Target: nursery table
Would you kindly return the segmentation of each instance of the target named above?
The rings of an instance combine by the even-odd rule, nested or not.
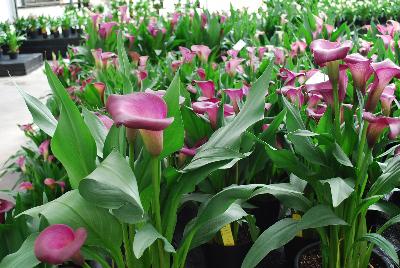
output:
[[[42,66],[43,58],[41,53],[33,53],[29,54],[19,54],[17,59],[10,60],[9,55],[3,55],[0,61],[0,76],[6,76],[10,75],[15,76],[25,75],[33,71]]]

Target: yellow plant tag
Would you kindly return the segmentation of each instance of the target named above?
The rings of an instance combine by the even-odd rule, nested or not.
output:
[[[296,213],[293,213],[292,216],[293,219],[297,221],[299,221],[301,219],[301,215]],[[303,235],[302,231],[299,231],[296,236],[299,237],[303,237]]]
[[[235,246],[234,241],[232,233],[230,224],[227,224],[220,230],[224,246]]]

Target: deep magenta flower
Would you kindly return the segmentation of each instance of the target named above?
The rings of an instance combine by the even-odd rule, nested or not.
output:
[[[215,85],[213,81],[212,80],[204,81],[199,81],[195,80],[194,82],[197,84],[201,91],[203,96],[209,99],[210,99],[214,98],[215,94]]]
[[[315,73],[306,81],[305,86],[308,92],[313,94],[317,93],[323,96],[324,100],[333,107],[334,104],[333,89],[332,85],[328,78],[328,76],[319,71]],[[344,99],[346,94],[348,79],[346,72],[347,67],[342,65],[339,71],[339,88],[338,86],[339,94],[339,100],[341,103]]]
[[[233,77],[237,73],[240,63],[244,61],[244,59],[238,58],[234,58],[227,61],[225,67],[225,71],[229,76]]]
[[[236,114],[233,106],[229,104],[224,104],[223,109],[224,107],[224,117],[228,117],[232,116]]]
[[[180,46],[179,49],[182,55],[183,59],[183,60],[185,63],[189,63],[192,62],[193,59],[196,54],[189,49],[185,47]]]
[[[394,77],[400,78],[400,67],[394,64],[391,60],[387,59],[383,61],[376,63],[371,63],[374,73],[375,77],[372,85],[370,90],[366,105],[366,110],[370,112],[374,112],[381,95],[384,89]]]
[[[352,47],[352,41],[345,41],[342,43],[336,42],[332,42],[323,39],[319,39],[314,41],[310,44],[310,48],[312,52],[314,57],[315,63],[321,66],[325,65],[328,62],[344,59],[349,51]]]
[[[372,60],[368,59],[357,53],[349,55],[344,59],[344,60],[351,72],[355,88],[359,89],[365,96],[365,92],[366,84],[368,80],[371,76],[373,72],[371,65]]]
[[[129,129],[137,130],[141,133],[145,147],[153,156],[157,156],[162,152],[163,146],[163,130],[169,126],[173,122],[174,118],[167,118],[167,106],[164,100],[155,94],[149,93],[138,92],[125,95],[110,95],[107,100],[106,108],[111,115],[114,121],[117,126],[123,125]]]
[[[21,182],[18,187],[21,190],[33,190],[33,185],[32,183],[28,181],[23,181],[25,182]]]
[[[202,68],[198,68],[197,71],[197,73],[201,80],[205,80],[206,78],[206,73],[204,69]]]
[[[291,57],[295,57],[299,54],[303,54],[305,51],[307,47],[307,44],[303,41],[299,40],[291,44],[291,50],[290,55]]]
[[[38,150],[40,154],[41,155],[42,155],[45,161],[48,157],[49,153],[50,140],[46,140],[44,141],[39,145]]]
[[[225,89],[224,91],[229,97],[232,102],[233,108],[235,112],[235,113],[239,113],[239,107],[238,103],[242,100],[244,95],[243,90],[244,89]]]
[[[303,86],[298,87],[292,86],[285,86],[278,90],[277,92],[287,97],[292,103],[297,105],[299,108],[303,105],[305,100],[303,90]]]
[[[396,99],[395,92],[396,87],[395,84],[388,84],[390,85],[386,86],[380,98],[382,109],[382,111],[385,116],[389,116],[390,115],[392,102]]]
[[[101,22],[98,32],[101,38],[103,39],[107,38],[112,31],[113,27],[119,24],[116,22],[103,22],[102,24]]]
[[[22,172],[25,172],[26,170],[26,163],[25,165],[26,160],[25,156],[19,156],[17,160],[16,159],[16,164],[18,165]]]
[[[84,260],[80,252],[80,249],[86,241],[87,235],[87,231],[83,228],[79,228],[75,231],[69,226],[62,224],[54,224],[43,230],[36,239],[34,245],[34,253],[38,260],[45,263],[57,265],[65,262],[71,260],[78,265],[83,265]]]
[[[5,219],[5,213],[11,210],[14,206],[14,204],[8,200],[0,199],[0,224],[4,223]]]
[[[210,123],[210,124],[213,129],[217,129],[217,122],[218,110],[219,108],[218,103],[207,101],[201,101],[197,102],[193,102],[192,105],[193,111],[199,114],[202,114],[207,113]]]
[[[296,73],[285,68],[280,68],[280,72],[278,75],[282,80],[283,81],[285,86],[295,86],[296,78],[304,77],[307,75],[303,72]]]
[[[363,112],[363,119],[369,122],[367,133],[367,138],[369,146],[373,147],[380,136],[385,129],[389,127],[389,136],[388,134],[389,139],[395,139],[400,133],[400,118],[394,118],[383,116],[376,116],[369,112]]]
[[[203,63],[206,63],[211,52],[211,50],[208,46],[202,45],[192,45],[191,48],[192,51],[196,53],[196,54]]]

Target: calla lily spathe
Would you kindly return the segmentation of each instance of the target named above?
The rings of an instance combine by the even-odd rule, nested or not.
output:
[[[359,89],[365,96],[365,93],[366,83],[373,73],[373,68],[372,70],[371,64],[372,60],[364,57],[361,55],[357,53],[349,55],[344,59],[344,61],[347,65],[352,75],[353,80],[355,88]]]
[[[389,136],[388,134],[389,139],[394,139],[400,135],[400,118],[394,118],[383,116],[376,116],[369,112],[364,112],[363,119],[369,122],[367,133],[367,140],[370,147],[373,147],[380,136],[386,128],[389,128]]]
[[[111,115],[114,121],[117,126],[123,125],[129,129],[135,130],[139,130],[142,136],[146,148],[152,156],[157,156],[162,152],[163,146],[163,130],[169,126],[173,122],[174,118],[167,118],[167,106],[164,100],[154,93],[148,93],[139,92],[126,95],[110,95],[107,100],[106,108]]]
[[[315,63],[321,66],[325,65],[328,62],[344,59],[349,51],[352,47],[352,41],[345,41],[342,43],[336,42],[332,42],[322,39],[314,40],[314,41],[310,44],[310,48],[314,56]]]

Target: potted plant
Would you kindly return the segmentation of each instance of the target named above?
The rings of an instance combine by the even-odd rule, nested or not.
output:
[[[1,60],[3,55],[3,51],[2,47],[6,42],[6,33],[4,32],[0,32],[0,58]]]
[[[59,38],[60,34],[59,30],[60,22],[59,18],[51,18],[50,21],[50,28],[51,34],[52,34],[54,38]]]
[[[47,29],[49,18],[42,15],[43,16],[40,16],[38,20],[39,22],[39,26],[41,34],[45,40],[48,36]]]
[[[23,40],[25,40],[25,37],[18,34],[15,30],[16,29],[11,29],[6,35],[7,42],[8,48],[8,54],[11,60],[12,59],[17,59],[18,57],[19,52],[19,48]]]
[[[71,19],[67,14],[62,18],[61,22],[62,32],[63,37],[67,38],[68,37],[70,36],[71,30]]]
[[[38,36],[38,21],[36,17],[31,16],[29,17],[28,18],[28,36],[32,39],[36,39]]]

